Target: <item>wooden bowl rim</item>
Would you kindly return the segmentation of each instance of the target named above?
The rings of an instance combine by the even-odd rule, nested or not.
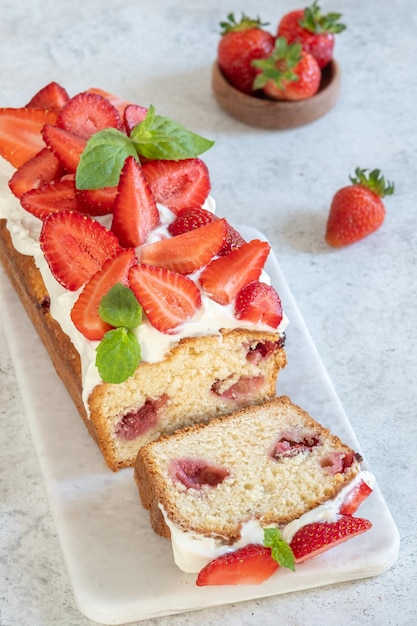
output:
[[[239,91],[228,82],[221,70],[217,61],[214,62],[212,72],[212,87],[215,98],[220,106],[233,117],[251,125],[273,129],[284,129],[303,125],[311,122],[327,113],[334,105],[338,99],[340,84],[340,68],[336,60],[332,60],[323,70],[323,75],[319,91],[310,98],[295,101],[275,100],[250,95]]]

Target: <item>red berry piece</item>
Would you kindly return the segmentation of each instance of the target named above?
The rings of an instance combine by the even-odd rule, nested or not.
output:
[[[117,238],[108,230],[98,222],[93,219],[72,211],[59,211],[50,214],[44,221],[40,236],[40,242],[43,253],[52,273],[58,282],[69,290],[77,290],[87,282],[102,266],[106,259],[114,255],[120,248]]]
[[[83,92],[73,97],[69,101],[62,109],[58,117],[57,124],[60,127],[75,135],[88,139],[95,133],[110,127],[120,129],[121,127],[120,115],[116,108],[112,105],[108,99],[100,95],[87,92]]]
[[[279,564],[272,558],[270,549],[260,545],[250,544],[240,549],[223,555],[212,561],[199,572],[196,582],[197,586],[220,585],[238,585],[242,584],[251,585],[257,585],[262,583],[273,575],[279,567]]]
[[[275,289],[271,286],[256,280],[247,285],[237,294],[234,313],[237,318],[243,320],[252,322],[255,324],[266,324],[276,329],[282,321],[283,313],[281,301],[279,296]]]

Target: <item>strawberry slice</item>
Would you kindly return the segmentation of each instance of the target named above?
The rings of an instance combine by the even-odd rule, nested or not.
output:
[[[220,304],[224,305],[230,303],[244,286],[253,281],[258,280],[265,263],[270,250],[270,245],[266,242],[258,240],[252,240],[226,255],[212,261],[202,272],[199,279],[200,284],[208,296]]]
[[[213,222],[219,219],[215,214],[205,209],[196,207],[198,208],[184,208],[179,211],[174,221],[169,224],[168,231],[174,236],[193,230],[202,226]],[[232,250],[241,246],[245,241],[241,235],[227,222],[227,237],[224,245],[218,253],[221,256],[227,254]]]
[[[239,291],[236,298],[234,313],[237,318],[241,320],[249,321],[255,324],[259,323],[268,325],[276,329],[281,322],[283,314],[281,301],[277,292],[272,286],[256,280],[248,284]]]
[[[41,247],[50,269],[56,280],[68,290],[77,290],[89,280],[101,267],[107,258],[114,255],[120,248],[117,237],[98,222],[88,217],[75,212],[67,211],[59,211],[50,214],[45,220],[41,229],[40,240]]]
[[[134,104],[130,104],[125,107],[123,114],[123,120],[126,131],[129,136],[131,131],[140,123],[145,119],[148,109],[142,106]]]
[[[0,108],[0,155],[8,161],[16,168],[18,168],[42,150],[45,146],[41,133],[42,127],[46,124],[55,124],[57,117],[57,112],[38,108]]]
[[[80,159],[81,154],[86,146],[87,140],[64,129],[52,124],[45,124],[42,130],[42,135],[45,143],[62,164],[67,172],[75,173]]]
[[[44,87],[35,94],[25,107],[31,107],[60,111],[65,104],[70,100],[70,97],[65,89],[61,85],[56,82],[51,82]]]
[[[50,182],[36,189],[32,189],[24,193],[21,198],[21,204],[23,208],[33,215],[43,220],[50,213],[64,210],[67,211],[77,211],[77,203],[75,195],[75,185],[74,180],[68,179],[63,179]]]
[[[88,339],[92,341],[100,341],[106,332],[112,328],[109,324],[105,322],[100,318],[98,310],[101,300],[116,283],[120,283],[128,287],[128,277],[130,268],[136,263],[135,249],[120,249],[115,255],[105,261],[103,265],[89,280],[84,287],[73,307],[71,313],[71,319],[78,330]]]
[[[145,245],[138,252],[138,261],[146,265],[157,266],[183,274],[189,274],[207,265],[223,246],[227,235],[227,225],[226,220],[220,219],[212,223],[174,237],[165,239]]]
[[[77,210],[82,213],[94,216],[99,216],[106,215],[113,212],[113,208],[117,192],[117,186],[112,187],[106,187],[99,189],[84,190],[76,189],[77,206]]]
[[[198,207],[193,209],[187,208],[181,209],[177,214],[175,220],[168,225],[168,230],[172,236],[177,236],[213,222],[218,219],[213,212]]]
[[[88,139],[95,133],[106,128],[113,127],[111,128],[121,129],[121,120],[118,110],[111,104],[109,100],[101,95],[88,92],[82,92],[73,97],[69,101],[62,109],[58,117],[57,124],[60,127],[78,136]]]
[[[112,230],[118,238],[123,247],[137,247],[145,242],[151,230],[155,228],[160,222],[159,212],[148,184],[142,172],[141,166],[134,157],[130,156],[126,160],[122,169],[118,186],[118,192],[114,202],[113,213]]]
[[[100,88],[93,87],[86,90],[90,93],[96,94],[100,95],[110,101],[110,102],[118,111],[121,119],[123,119],[124,111],[126,107],[133,103],[120,98],[120,97]]]
[[[36,155],[27,161],[19,168],[15,171],[9,182],[9,187],[14,195],[19,199],[26,191],[37,188],[44,184],[61,177],[63,173],[63,168],[60,162],[46,146]]]
[[[304,526],[296,532],[290,544],[292,550],[295,558],[295,563],[299,563],[318,555],[353,537],[368,531],[372,526],[371,521],[361,518],[357,518],[347,515],[339,517],[336,522],[315,522]]]
[[[279,567],[279,564],[272,558],[270,549],[261,545],[249,544],[233,552],[227,553],[208,563],[199,573],[196,580],[196,586],[223,585],[238,585],[242,584],[255,585],[262,583],[273,575]]]
[[[158,330],[163,333],[172,334],[178,326],[190,319],[201,306],[201,295],[199,289],[191,279],[175,272],[158,267],[151,267],[140,264],[132,268],[129,275],[130,286],[144,310],[150,323]]]
[[[347,493],[346,497],[339,510],[340,515],[353,515],[357,510],[364,500],[372,493],[372,488],[364,481],[362,480],[358,483],[357,483],[351,491]]]
[[[149,161],[143,164],[143,172],[149,184],[156,201],[162,204],[175,213],[184,208],[192,208],[201,207],[208,195],[211,187],[208,169],[204,162],[197,158],[191,158],[178,161],[168,160],[157,160]]]

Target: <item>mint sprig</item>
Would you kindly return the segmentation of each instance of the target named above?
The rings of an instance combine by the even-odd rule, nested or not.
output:
[[[117,185],[123,165],[127,157],[133,156],[140,161],[140,155],[149,159],[156,159],[179,160],[196,157],[211,148],[214,142],[188,130],[183,126],[165,117],[156,115],[154,106],[151,105],[144,120],[133,129],[129,137],[116,129],[112,128],[97,132],[89,139],[80,159],[76,174],[76,188],[81,189],[95,189]]]
[[[264,528],[264,543],[265,547],[269,547],[271,550],[271,557],[282,566],[294,571],[295,571],[295,562],[294,555],[291,548],[288,543],[283,540],[279,529],[275,527],[268,528]]]
[[[139,304],[133,292],[122,284],[116,283],[101,300],[99,307],[99,316],[106,322],[115,327],[106,333],[96,349],[96,365],[103,382],[119,384],[134,374],[141,360],[141,350],[139,342],[132,330],[142,322],[142,308]]]

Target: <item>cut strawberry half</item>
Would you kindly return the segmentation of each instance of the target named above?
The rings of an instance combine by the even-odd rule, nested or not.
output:
[[[20,167],[44,148],[45,146],[41,133],[44,124],[55,124],[57,117],[57,112],[38,108],[0,108],[0,155],[4,158],[16,168]]]
[[[122,169],[118,185],[118,189],[113,208],[113,219],[111,229],[118,238],[121,245],[125,247],[137,247],[145,242],[151,230],[160,224],[160,216],[153,195],[143,174],[141,165],[131,156],[126,159]]]
[[[128,287],[128,277],[130,269],[136,262],[136,258],[134,249],[125,249],[117,251],[114,256],[107,259],[103,265],[89,280],[84,287],[73,307],[71,313],[71,319],[78,330],[88,339],[92,341],[100,341],[106,332],[112,328],[109,324],[103,321],[99,315],[99,306],[102,299],[116,283],[120,283]]]
[[[261,545],[249,544],[233,552],[227,553],[208,563],[199,573],[196,580],[196,586],[223,585],[239,585],[243,584],[252,585],[257,585],[262,583],[273,575],[279,567],[279,564],[272,558],[270,549]]]
[[[61,163],[49,149],[45,147],[36,155],[27,161],[18,169],[14,173],[9,182],[9,186],[13,194],[18,198],[31,189],[35,189],[46,183],[50,182],[61,177],[63,173],[63,168]]]
[[[168,238],[143,246],[138,252],[138,261],[146,265],[162,267],[183,274],[189,274],[207,265],[223,246],[227,235],[227,225],[226,220],[222,219],[172,238]]]
[[[145,119],[148,109],[142,106],[134,104],[130,104],[125,107],[123,114],[123,120],[126,131],[129,136],[131,131],[140,123]]]
[[[70,97],[65,89],[61,85],[56,82],[51,82],[36,93],[31,99],[26,106],[32,108],[32,107],[60,111],[65,104],[70,100]]]
[[[59,211],[77,211],[77,204],[75,194],[75,185],[73,180],[62,179],[45,184],[37,189],[32,189],[22,195],[21,200],[21,204],[23,208],[33,215],[43,220],[48,214]]]
[[[215,214],[205,209],[196,207],[198,208],[184,208],[179,211],[174,221],[169,224],[168,230],[173,237],[195,229],[207,224],[211,223],[219,219]],[[221,256],[225,255],[241,246],[245,241],[241,235],[227,222],[227,235],[225,243],[218,253]]]
[[[236,297],[234,313],[237,319],[251,322],[255,324],[266,324],[273,328],[277,328],[282,320],[283,314],[281,301],[277,292],[272,286],[256,280],[248,284],[240,290]]]
[[[369,530],[372,526],[371,521],[361,518],[357,518],[350,516],[341,516],[334,522],[315,522],[304,526],[296,532],[290,544],[292,550],[295,558],[295,563],[299,563],[316,556],[352,538]]]
[[[151,267],[140,264],[132,268],[129,275],[130,286],[144,310],[151,325],[162,333],[173,334],[176,328],[192,318],[201,305],[201,295],[199,289],[192,280],[187,277],[172,271],[157,267]]]
[[[121,129],[121,120],[118,110],[111,104],[109,100],[101,95],[88,92],[82,92],[73,97],[69,101],[62,109],[58,117],[57,124],[60,127],[78,136],[88,139],[95,133],[101,130],[112,127],[112,128]]]
[[[353,515],[357,510],[364,500],[372,493],[372,488],[364,481],[362,480],[356,484],[352,490],[347,493],[345,498],[338,512],[342,515]]]
[[[42,130],[42,135],[45,143],[62,164],[67,172],[75,173],[82,153],[86,145],[87,140],[64,129],[52,124],[45,124]]]
[[[270,245],[266,242],[258,240],[254,240],[245,243],[237,249],[232,251],[227,255],[213,260],[202,272],[199,279],[200,284],[209,297],[222,305],[229,304],[237,295],[242,288],[249,283],[259,279],[261,273],[270,250]]]
[[[191,158],[178,161],[169,160],[149,161],[143,164],[143,172],[149,184],[156,201],[162,204],[175,213],[184,208],[192,208],[201,207],[207,198],[211,187],[208,169],[204,162],[197,158]]]
[[[113,212],[113,208],[117,192],[117,186],[112,187],[106,187],[98,189],[84,190],[76,189],[76,196],[78,205],[77,210],[82,213],[94,216],[99,216],[106,215]]]
[[[88,217],[75,212],[67,211],[59,211],[50,214],[44,221],[40,236],[40,244],[46,260],[55,279],[68,290],[77,290],[87,282],[102,266],[106,259],[114,255],[120,248],[117,237],[98,222]]]

